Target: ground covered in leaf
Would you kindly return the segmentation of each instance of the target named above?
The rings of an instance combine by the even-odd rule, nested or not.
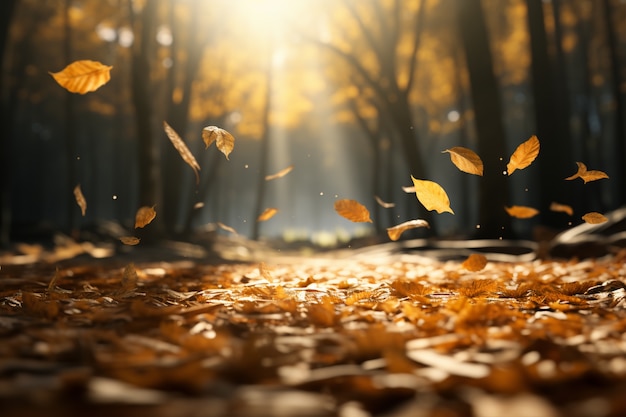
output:
[[[591,260],[502,262],[490,260],[479,271],[471,271],[458,260],[438,260],[417,254],[356,251],[355,255],[294,257],[274,256],[243,262],[192,259],[152,260],[129,256],[97,262],[89,260],[2,266],[0,270],[0,403],[3,416],[60,415],[245,416],[476,416],[481,417],[626,416],[626,251]]]

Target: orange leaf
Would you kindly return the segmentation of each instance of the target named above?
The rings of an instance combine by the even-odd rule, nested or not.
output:
[[[205,144],[205,149],[209,147],[215,140],[216,143],[216,147],[225,155],[227,160],[229,159],[229,155],[234,148],[234,144],[235,140],[234,136],[227,131],[216,126],[208,126],[203,128],[202,134],[202,138]]]
[[[267,208],[258,216],[257,221],[262,222],[260,221],[265,221],[271,219],[278,211],[278,209],[274,208]]]
[[[281,170],[276,173],[268,175],[265,176],[265,180],[268,181],[276,179],[283,177],[293,170],[294,166],[295,165],[291,165]]]
[[[573,180],[581,176],[581,174],[585,173],[587,170],[587,168],[585,164],[581,162],[576,162],[578,169],[576,173],[564,179],[567,180]]]
[[[448,212],[454,214],[453,210],[450,207],[450,202],[447,194],[441,186],[435,182],[426,180],[419,180],[411,176],[415,189],[416,197],[425,208],[430,211],[434,210],[438,213]]]
[[[608,180],[609,176],[605,172],[597,170],[588,170],[585,164],[581,162],[576,162],[578,169],[576,173],[564,179],[566,180],[572,180],[580,177],[583,181],[585,183],[597,180],[607,178]]]
[[[113,67],[101,64],[100,62],[88,60],[80,60],[72,63],[65,67],[62,71],[55,73],[49,72],[51,76],[55,79],[57,83],[67,90],[74,93],[85,94],[96,90],[106,83],[110,80],[110,71]]]
[[[140,239],[134,236],[123,236],[125,237],[121,237],[120,240],[123,244],[127,245],[132,246],[136,245],[140,243]]]
[[[78,185],[74,188],[73,192],[76,201],[81,210],[82,215],[83,217],[85,216],[87,207],[87,203],[85,198],[81,190],[81,189],[80,185]]]
[[[596,212],[589,212],[582,216],[582,218],[586,223],[591,224],[600,224],[605,222],[609,219],[600,213]]]
[[[551,211],[558,212],[563,212],[571,216],[573,215],[573,210],[571,206],[554,202],[552,202],[549,208]]]
[[[391,208],[395,207],[395,203],[389,203],[384,201],[379,197],[375,195],[375,197],[374,195],[376,201],[381,207],[386,208]]]
[[[487,259],[484,255],[480,254],[472,254],[460,265],[465,269],[474,272],[480,271],[485,267],[487,263]]]
[[[164,120],[163,124],[165,132],[175,148],[179,153],[184,161],[193,169],[196,177],[196,184],[200,183],[199,182],[199,176],[200,166],[191,152],[182,139],[174,129]]]
[[[217,222],[218,227],[226,231],[236,235],[238,234],[236,230],[235,229],[220,222]]]
[[[334,203],[334,208],[337,213],[343,217],[353,222],[368,222],[372,223],[372,220],[370,218],[370,214],[366,207],[354,200],[346,199],[338,200]]]
[[[398,240],[403,232],[407,230],[422,227],[429,227],[429,223],[422,219],[414,219],[416,220],[411,220],[389,228],[387,228],[387,232],[390,239],[394,241]]]
[[[449,153],[452,163],[460,170],[470,174],[482,176],[483,174],[483,163],[479,156],[471,150],[463,147],[455,147],[442,151],[442,153]]]
[[[539,213],[539,211],[531,207],[523,206],[514,206],[509,207],[505,207],[505,209],[510,216],[517,218],[524,219],[533,217]]]
[[[519,145],[511,156],[507,166],[508,175],[510,175],[517,169],[523,169],[527,167],[535,160],[539,153],[540,145],[538,138],[534,135],[531,138]]]
[[[154,206],[150,207],[146,206],[141,206],[138,210],[135,217],[135,228],[142,228],[152,222],[152,221],[156,216],[156,211],[154,210]]]

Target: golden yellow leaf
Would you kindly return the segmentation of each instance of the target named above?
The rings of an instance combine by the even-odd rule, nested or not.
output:
[[[258,216],[257,221],[262,222],[260,221],[265,221],[271,219],[278,211],[278,209],[274,208],[267,208]]]
[[[113,66],[106,66],[99,62],[90,60],[80,60],[72,63],[65,67],[62,71],[54,73],[49,72],[58,84],[67,90],[74,93],[85,94],[96,90],[106,83],[110,80],[110,71]]]
[[[519,145],[511,156],[507,166],[508,175],[511,175],[516,169],[523,169],[527,167],[535,160],[539,153],[540,145],[538,138],[534,135],[526,141]]]
[[[156,212],[154,206],[150,207],[146,206],[141,206],[138,210],[135,217],[135,228],[142,228],[151,223],[156,216]]]
[[[482,176],[483,174],[483,162],[477,154],[471,150],[463,147],[453,147],[445,150],[441,153],[449,153],[452,163],[460,170],[470,174]]]
[[[381,207],[386,208],[391,208],[395,207],[395,203],[389,203],[382,200],[379,196],[376,195],[374,196],[376,201]]]
[[[216,147],[225,155],[227,160],[229,159],[229,155],[232,151],[234,147],[235,137],[227,131],[216,126],[208,126],[203,128],[202,134],[202,138],[205,144],[205,149],[209,147],[215,140],[216,144]]]
[[[85,216],[87,207],[87,203],[85,198],[82,192],[80,185],[78,185],[74,188],[73,192],[76,201],[81,210],[81,213],[83,217]]]
[[[174,129],[164,120],[163,124],[165,132],[168,137],[175,148],[179,153],[184,161],[193,169],[196,177],[196,184],[200,183],[199,182],[199,176],[200,166],[191,152],[182,139]]]
[[[136,245],[140,243],[140,239],[134,236],[123,236],[125,237],[121,237],[120,240],[123,244],[127,245],[132,246]]]
[[[485,267],[487,263],[487,259],[484,255],[480,254],[471,254],[461,265],[463,268],[472,272],[476,272],[481,270]]]
[[[582,218],[586,223],[591,224],[600,224],[605,222],[609,219],[600,213],[596,212],[589,212],[582,216]]]
[[[531,207],[523,206],[517,206],[516,205],[509,207],[505,207],[505,209],[510,216],[517,218],[524,219],[533,217],[539,213],[539,211]]]
[[[238,234],[236,230],[235,229],[220,222],[217,222],[218,227],[226,231],[236,235]]]
[[[345,218],[353,222],[368,222],[372,223],[372,220],[370,218],[370,214],[366,207],[354,200],[346,199],[343,199],[335,201],[334,206],[335,211],[340,215]]]
[[[291,165],[273,174],[267,175],[265,176],[265,180],[268,181],[276,179],[283,177],[293,170],[294,166],[295,165]]]
[[[573,215],[573,210],[571,206],[554,202],[552,202],[549,208],[551,211],[558,212],[563,212],[571,216]]]
[[[573,180],[581,176],[581,174],[585,173],[587,170],[587,168],[585,164],[581,162],[576,162],[577,166],[577,172],[574,174],[564,179],[567,180]]]
[[[447,194],[441,186],[435,182],[427,180],[419,180],[411,176],[414,185],[416,197],[425,208],[430,211],[434,210],[438,213],[448,212],[454,214],[453,210],[450,207],[450,202]]]
[[[584,183],[606,178],[607,180],[609,177],[605,172],[597,170],[588,170],[585,164],[581,162],[576,162],[578,169],[576,173],[564,179],[566,180],[573,180],[580,177]]]
[[[414,219],[416,220],[411,220],[389,228],[387,228],[387,232],[390,239],[394,241],[398,240],[403,232],[407,230],[416,228],[425,227],[429,228],[429,224],[426,220],[420,219]]]

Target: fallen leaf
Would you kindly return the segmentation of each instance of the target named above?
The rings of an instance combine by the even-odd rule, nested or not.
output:
[[[563,212],[571,216],[573,215],[573,210],[571,206],[554,202],[552,202],[549,208],[551,211],[558,212]]]
[[[278,209],[274,208],[267,208],[258,216],[257,221],[262,222],[260,221],[265,221],[271,219],[278,211]]]
[[[375,195],[375,197],[374,195],[376,201],[381,207],[386,208],[391,208],[395,207],[395,203],[389,203],[384,201],[379,197]]]
[[[535,160],[539,153],[540,145],[538,138],[534,135],[531,138],[519,145],[511,156],[507,166],[508,175],[511,175],[516,169],[523,169],[527,167]]]
[[[510,207],[505,207],[505,209],[510,216],[517,218],[524,219],[533,217],[540,212],[534,208],[525,206],[517,206],[515,205]]]
[[[236,230],[235,229],[220,222],[217,222],[218,227],[228,232],[232,233],[236,235],[238,234]]]
[[[134,264],[130,263],[132,264],[127,265],[124,270],[122,275],[120,293],[127,293],[133,290],[137,287],[138,279],[138,275],[134,266]]]
[[[453,210],[450,207],[450,202],[447,194],[441,186],[435,182],[427,180],[420,180],[411,176],[414,185],[416,197],[425,208],[430,211],[434,210],[438,213],[448,212],[454,214]]]
[[[225,155],[227,160],[229,159],[229,155],[232,151],[234,147],[235,137],[227,131],[216,126],[208,126],[203,128],[202,134],[202,138],[205,144],[205,149],[209,147],[215,140],[216,144],[216,147]]]
[[[151,223],[156,216],[156,212],[154,206],[150,207],[146,206],[141,206],[138,210],[135,217],[135,228],[142,228]]]
[[[81,210],[81,213],[83,217],[85,216],[87,207],[87,203],[85,198],[82,192],[80,185],[76,185],[73,191],[73,193],[76,201]]]
[[[182,139],[174,129],[164,120],[163,124],[165,132],[168,137],[175,148],[179,153],[184,161],[193,169],[196,177],[196,184],[200,183],[199,182],[199,176],[200,166],[191,152]]]
[[[445,150],[441,153],[449,153],[452,163],[460,170],[470,174],[482,176],[483,174],[483,162],[477,154],[471,150],[463,147],[453,147]]]
[[[372,223],[372,220],[370,218],[370,214],[366,207],[354,200],[346,199],[343,199],[335,201],[334,206],[335,211],[340,215],[345,218],[353,222],[368,222]]]
[[[295,165],[291,165],[273,174],[267,175],[265,176],[265,180],[268,181],[276,179],[283,177],[293,170],[294,166]]]
[[[429,228],[429,224],[426,220],[420,219],[414,219],[416,220],[411,220],[389,228],[387,228],[387,232],[390,239],[394,241],[398,240],[403,232],[407,230],[416,228],[425,227]]]
[[[121,237],[120,240],[123,244],[127,245],[132,246],[136,245],[140,243],[140,239],[134,236],[123,236],[125,237]]]
[[[585,183],[601,179],[607,179],[610,177],[605,172],[597,170],[588,170],[585,164],[581,162],[576,162],[578,169],[576,173],[569,177],[565,178],[565,180],[572,180],[580,177],[583,181]]]
[[[470,254],[468,257],[461,265],[463,268],[472,272],[476,272],[481,270],[485,267],[487,263],[487,259],[484,255],[480,254]]]
[[[100,62],[89,60],[80,60],[72,63],[65,67],[62,71],[54,73],[49,72],[56,82],[64,88],[73,93],[85,94],[96,90],[106,83],[110,80],[110,70],[114,67],[104,65]]]
[[[596,212],[589,212],[582,216],[582,218],[586,223],[591,224],[600,224],[605,222],[608,221],[608,218],[600,213]]]

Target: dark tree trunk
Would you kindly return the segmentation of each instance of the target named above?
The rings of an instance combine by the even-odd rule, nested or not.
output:
[[[501,159],[506,153],[501,101],[497,80],[494,73],[493,64],[488,35],[480,0],[455,0],[458,6],[457,15],[461,41],[465,54],[469,76],[471,94],[475,117],[475,124],[478,141],[478,153],[482,158],[484,166],[484,176],[480,179],[479,190],[479,228],[477,234],[481,237],[495,238],[511,236],[510,219],[503,207],[508,204],[509,191],[507,179],[503,174],[506,162]]]

